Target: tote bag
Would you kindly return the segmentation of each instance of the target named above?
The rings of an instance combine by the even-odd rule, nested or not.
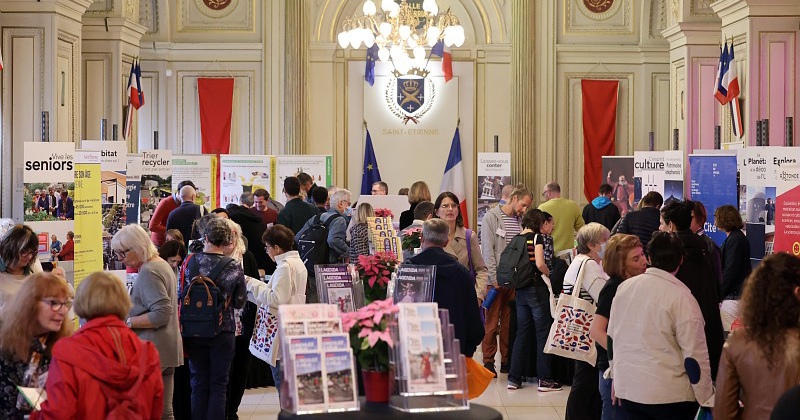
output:
[[[583,279],[584,261],[579,270],[578,277],[571,294],[561,294],[555,309],[554,319],[543,352],[589,363],[593,367],[596,362],[596,350],[594,341],[588,336],[596,309],[595,305],[579,297]]]
[[[276,315],[271,312],[269,306],[265,305],[259,305],[258,308],[252,337],[250,342],[249,349],[252,355],[274,366],[278,359],[280,348],[280,341],[278,335],[278,319]],[[289,269],[291,282],[291,295],[289,304],[306,303],[298,301],[301,300],[296,295],[296,286],[294,282],[294,277],[291,265],[289,265]]]

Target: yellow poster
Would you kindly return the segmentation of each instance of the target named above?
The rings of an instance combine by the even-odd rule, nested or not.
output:
[[[74,223],[75,231],[75,268],[74,285],[76,289],[81,281],[91,273],[103,270],[102,216],[101,169],[99,152],[78,151],[76,155],[75,175]]]

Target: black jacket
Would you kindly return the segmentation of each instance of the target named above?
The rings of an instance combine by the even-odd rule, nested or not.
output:
[[[645,207],[643,208],[626,214],[620,221],[618,229],[616,233],[621,233],[635,235],[639,237],[646,253],[647,245],[653,233],[659,229],[660,221],[660,211],[654,207]]]
[[[582,212],[582,216],[586,224],[587,223],[596,222],[601,224],[606,227],[610,231],[620,218],[620,213],[618,207],[612,203],[607,205],[600,209],[597,209],[591,202],[584,207]]]
[[[241,227],[243,235],[247,241],[247,248],[253,255],[259,268],[265,270],[266,274],[272,274],[276,268],[276,264],[270,259],[265,250],[262,240],[266,227],[261,216],[246,207],[234,204],[229,204],[226,208],[230,214],[230,219],[236,223]]]
[[[410,209],[402,212],[399,219],[399,230],[402,230],[409,226],[413,223],[414,217],[414,211],[418,203],[413,203],[410,205]]]
[[[202,210],[200,206],[188,201],[183,201],[181,205],[170,212],[167,219],[166,230],[177,229],[182,233],[184,240],[184,245],[188,248],[188,243],[192,236],[194,221],[202,217]]]
[[[712,378],[715,378],[719,365],[722,348],[724,343],[723,330],[719,307],[720,297],[720,284],[713,269],[712,258],[708,251],[705,241],[699,235],[687,230],[678,232],[684,248],[684,256],[683,263],[676,274],[677,278],[687,286],[697,301],[705,322],[705,332],[711,367]]]
[[[477,347],[484,338],[484,327],[481,321],[476,293],[468,270],[454,257],[439,247],[431,247],[408,260],[408,264],[427,265],[436,265],[436,274],[434,288],[434,301],[438,303],[439,309],[448,309],[450,320],[454,327],[456,336],[459,340],[461,348],[461,353],[468,357],[472,357]]]
[[[739,228],[731,232],[722,244],[722,291],[721,296],[722,300],[729,299],[739,299],[744,282],[751,273],[752,268],[750,261],[750,245],[748,240],[744,234]]]
[[[317,210],[315,206],[306,202],[300,197],[288,201],[285,205],[284,209],[280,211],[278,215],[277,224],[284,225],[293,231],[296,235],[303,227],[308,220],[318,214]]]

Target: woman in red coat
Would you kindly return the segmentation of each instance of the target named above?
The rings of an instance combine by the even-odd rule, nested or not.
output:
[[[71,337],[60,340],[54,348],[46,385],[47,399],[42,405],[41,411],[32,413],[31,419],[80,419],[87,420],[112,418],[139,419],[160,419],[163,411],[163,386],[158,352],[152,343],[140,340],[123,322],[131,307],[130,299],[121,281],[106,273],[96,272],[85,279],[78,285],[74,306],[75,314],[89,321]]]

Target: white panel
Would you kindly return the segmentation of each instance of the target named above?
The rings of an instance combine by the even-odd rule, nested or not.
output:
[[[39,89],[36,83],[37,67],[35,43],[34,37],[15,37],[12,41],[12,58],[10,67],[11,77],[12,102],[7,105],[12,115],[11,122],[11,138],[4,136],[4,140],[12,142],[13,160],[3,162],[13,165],[12,175],[13,180],[11,202],[4,201],[4,215],[11,214],[15,220],[22,221],[22,206],[12,204],[22,201],[22,181],[23,142],[41,138],[36,129],[36,118],[38,113],[36,101]],[[10,204],[11,210],[7,209]]]
[[[145,105],[137,112],[138,120],[137,126],[139,133],[139,150],[146,150],[152,147],[153,132],[157,130],[157,121],[154,121],[155,111],[157,108],[157,98],[153,89],[154,77],[142,77],[141,81],[145,99]],[[164,135],[159,132],[159,147],[162,148],[165,143]]]
[[[101,139],[101,120],[108,117],[105,114],[108,107],[106,100],[106,86],[105,81],[107,80],[105,60],[87,60],[85,63],[85,80],[92,83],[84,83],[85,89],[84,93],[85,109],[84,113],[85,127],[83,138],[88,139]]]

